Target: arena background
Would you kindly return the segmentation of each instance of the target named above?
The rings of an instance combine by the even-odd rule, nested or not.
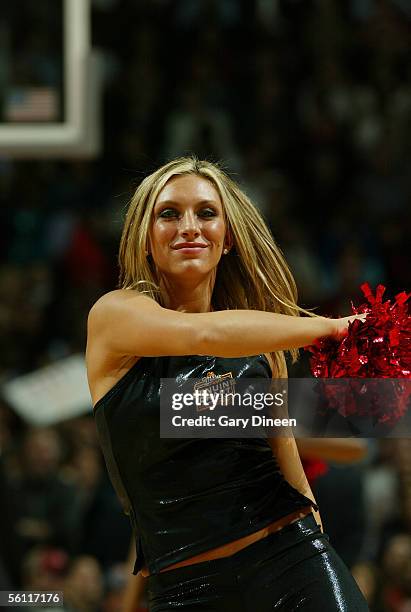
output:
[[[261,210],[296,276],[302,306],[316,307],[321,314],[338,316],[350,314],[350,300],[361,301],[359,286],[363,281],[386,284],[389,297],[410,286],[411,134],[411,4],[406,0],[97,0],[91,6],[91,50],[76,58],[76,45],[85,44],[88,24],[85,14],[73,34],[74,66],[67,64],[67,6],[87,10],[87,1],[53,0],[4,0],[0,9],[0,257],[0,380],[3,391],[0,403],[0,589],[64,589],[67,610],[114,612],[120,610],[123,591],[131,570],[127,557],[131,533],[106,474],[89,403],[76,413],[76,400],[63,418],[57,409],[63,398],[76,393],[69,384],[56,400],[55,415],[47,393],[42,419],[7,391],[12,380],[22,384],[28,374],[50,372],[46,366],[61,363],[72,374],[69,357],[84,355],[87,312],[97,298],[117,285],[116,257],[125,205],[142,177],[165,160],[189,152],[223,163]],[[368,451],[364,460],[349,466],[318,462],[308,466],[326,532],[358,581],[374,612],[405,612],[411,609],[411,444],[409,439],[366,440]],[[304,357],[289,375],[308,375]]]

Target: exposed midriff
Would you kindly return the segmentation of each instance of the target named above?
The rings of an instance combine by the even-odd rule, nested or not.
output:
[[[312,512],[311,506],[307,506],[285,516],[273,522],[259,530],[218,547],[209,550],[162,569],[160,573],[181,567],[209,560],[230,556],[249,545],[265,537],[269,534],[279,530],[286,525],[294,522]],[[145,565],[141,570],[142,577],[146,577],[150,575]]]

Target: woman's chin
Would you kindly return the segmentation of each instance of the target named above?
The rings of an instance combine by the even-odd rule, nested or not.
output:
[[[190,276],[195,275],[204,276],[213,272],[216,268],[218,264],[212,265],[205,265],[204,263],[194,259],[183,261],[180,265],[173,267],[173,271],[170,271],[173,276],[177,277],[182,275],[186,275]]]

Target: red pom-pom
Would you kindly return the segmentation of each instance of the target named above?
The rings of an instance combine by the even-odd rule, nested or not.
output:
[[[341,340],[328,337],[317,340],[313,346],[306,347],[312,354],[310,360],[311,372],[315,378],[335,378],[358,379],[341,382],[340,389],[337,384],[325,385],[325,392],[330,408],[336,409],[345,416],[353,414],[371,415],[380,423],[394,424],[404,415],[411,392],[411,385],[408,381],[411,377],[411,317],[408,312],[408,299],[411,295],[404,292],[398,293],[393,302],[382,299],[386,288],[379,284],[374,295],[368,283],[363,283],[361,289],[367,301],[358,307],[351,305],[353,314],[367,313],[365,321],[358,319],[348,325],[347,335]],[[371,381],[357,380],[364,379],[397,379],[378,384],[376,380]]]

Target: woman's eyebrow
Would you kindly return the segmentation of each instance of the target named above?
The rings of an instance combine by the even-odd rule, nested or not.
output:
[[[181,202],[170,199],[166,199],[168,200],[163,200],[156,203],[156,207],[158,207],[164,205],[173,205],[177,206],[181,205]],[[213,205],[217,206],[218,205],[218,201],[216,200],[212,200],[206,199],[204,200],[199,200],[196,204],[197,206],[202,205]]]

